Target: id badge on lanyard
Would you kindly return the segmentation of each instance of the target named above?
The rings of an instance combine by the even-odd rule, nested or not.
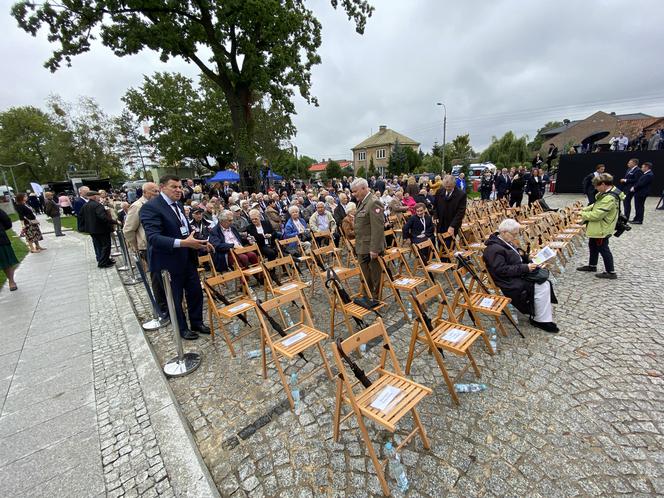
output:
[[[185,237],[189,235],[189,231],[188,231],[187,227],[183,226],[180,227],[181,235]]]

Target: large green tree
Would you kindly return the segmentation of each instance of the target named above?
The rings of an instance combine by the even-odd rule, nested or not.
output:
[[[538,129],[537,133],[532,141],[528,143],[528,147],[531,152],[536,152],[541,150],[544,143],[544,139],[543,132],[547,131],[547,130],[563,126],[564,123],[559,121],[551,121],[546,123],[543,127]]]
[[[499,139],[493,137],[490,145],[484,150],[480,156],[481,162],[493,162],[498,168],[509,167],[513,165],[522,163],[528,160],[530,154],[527,145],[528,137],[525,135],[518,139],[512,131],[508,131]]]
[[[285,114],[294,114],[294,88],[309,103],[317,103],[310,91],[312,67],[320,62],[321,24],[303,0],[172,0],[167,2],[150,0],[63,0],[57,4],[45,3],[39,4],[26,0],[12,6],[12,13],[22,29],[35,36],[43,25],[49,28],[48,40],[58,45],[45,65],[54,72],[64,62],[70,65],[72,57],[90,50],[92,40],[97,37],[118,56],[133,55],[146,48],[156,51],[164,62],[173,57],[180,57],[195,64],[224,94],[231,116],[235,156],[244,175],[248,173],[255,179],[257,175],[253,142],[255,124],[254,105],[259,98],[269,98],[271,106]],[[340,5],[355,22],[357,31],[361,34],[373,10],[366,0],[330,0],[334,8]]]

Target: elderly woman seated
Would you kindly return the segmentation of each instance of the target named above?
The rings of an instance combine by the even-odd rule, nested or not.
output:
[[[284,226],[283,237],[285,239],[291,238],[297,236],[300,240],[305,253],[309,253],[311,245],[311,233],[305,222],[300,217],[300,211],[298,206],[290,206],[288,210],[290,217]],[[295,243],[287,245],[287,251],[294,256],[301,256]]]
[[[485,243],[486,247],[483,253],[483,258],[493,279],[505,296],[511,298],[513,305],[521,312],[530,316],[530,323],[536,327],[551,333],[558,332],[558,328],[553,321],[552,303],[556,303],[551,283],[548,279],[542,283],[537,283],[527,278],[528,274],[533,274],[539,268],[537,264],[530,262],[528,256],[519,247],[518,237],[521,225],[513,219],[505,219],[499,224],[498,233],[493,233]]]
[[[355,231],[354,229],[355,217],[357,210],[355,202],[348,202],[346,209],[346,215],[343,219],[341,225],[342,231],[347,240],[355,240]]]

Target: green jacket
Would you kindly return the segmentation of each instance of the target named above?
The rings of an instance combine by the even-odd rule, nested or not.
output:
[[[604,238],[614,233],[619,211],[619,203],[615,196],[607,192],[614,192],[619,196],[621,201],[625,198],[625,194],[615,187],[604,193],[597,193],[594,203],[584,208],[581,212],[582,220],[587,222],[587,231],[586,233],[589,238]]]

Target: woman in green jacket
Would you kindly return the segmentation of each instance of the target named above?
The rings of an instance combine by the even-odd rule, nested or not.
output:
[[[604,172],[592,180],[597,192],[594,203],[584,208],[581,212],[582,219],[587,225],[586,233],[589,239],[589,264],[577,268],[577,271],[596,272],[599,255],[601,255],[606,269],[603,273],[596,273],[595,277],[609,279],[616,279],[613,256],[609,248],[609,238],[614,233],[619,213],[619,204],[625,198],[625,194],[613,186],[613,176]]]

